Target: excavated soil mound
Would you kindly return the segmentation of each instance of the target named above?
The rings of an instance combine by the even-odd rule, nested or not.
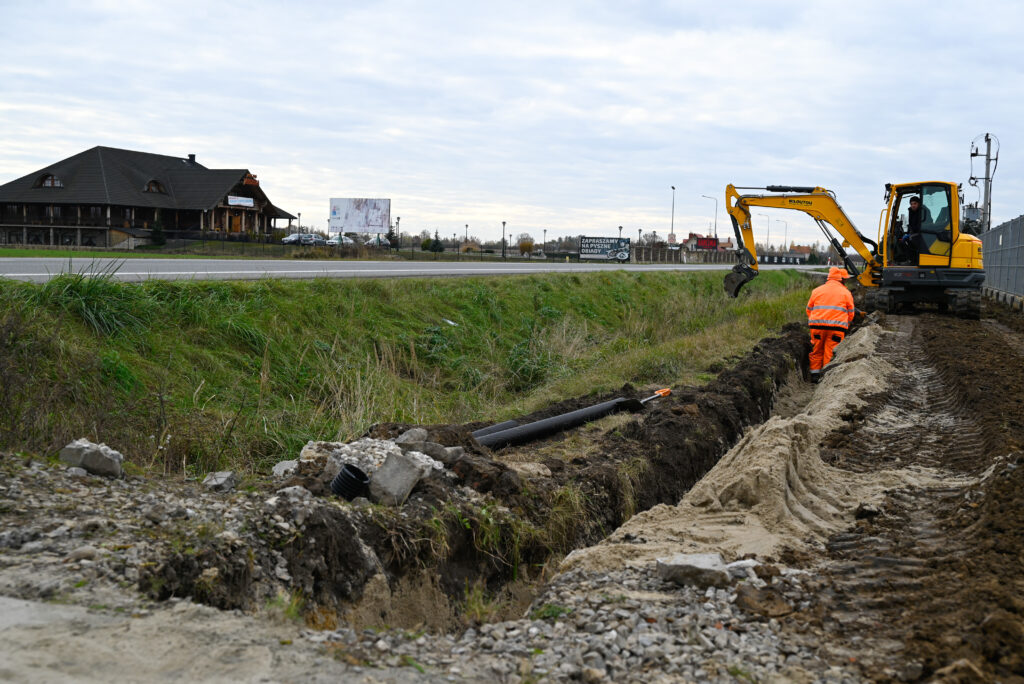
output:
[[[913,472],[887,470],[854,476],[825,464],[820,457],[820,446],[826,435],[842,426],[851,412],[867,404],[867,397],[883,389],[894,368],[874,354],[876,347],[886,333],[875,324],[855,332],[840,348],[832,367],[824,376],[806,410],[789,418],[774,417],[749,431],[676,506],[660,505],[634,517],[604,543],[569,555],[562,569],[612,570],[623,565],[644,565],[674,553],[718,551],[731,560],[751,554],[772,558],[821,548],[826,537],[854,521],[854,512],[859,504],[878,500],[886,488],[937,481],[937,474],[923,469]]]

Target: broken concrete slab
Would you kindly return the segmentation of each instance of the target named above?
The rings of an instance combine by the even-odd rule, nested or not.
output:
[[[107,477],[118,478],[123,475],[122,464],[125,458],[122,454],[112,449],[105,444],[96,444],[82,437],[66,445],[59,453],[60,460],[70,466],[82,468],[90,473]]]
[[[415,451],[426,455],[442,463],[447,464],[451,460],[449,456],[448,448],[436,443],[425,441],[412,442],[408,441],[406,442],[396,442],[403,452],[406,453]]]
[[[284,478],[289,476],[296,472],[298,465],[298,460],[285,460],[274,465],[272,469],[272,473],[275,478]]]
[[[202,484],[209,489],[220,492],[227,492],[232,490],[237,486],[239,479],[237,475],[232,471],[220,471],[209,473],[203,481]]]
[[[394,440],[395,444],[402,444],[416,442],[425,442],[428,440],[429,434],[425,428],[411,428]]]
[[[745,559],[732,562],[726,565],[726,569],[732,579],[748,579],[757,576],[753,569],[760,566],[760,562],[754,559]]]
[[[539,477],[550,478],[552,475],[550,468],[542,463],[532,462],[512,462],[507,464],[509,468],[515,471],[521,476],[529,478],[534,478]]]
[[[372,476],[370,482],[370,496],[373,501],[387,505],[398,506],[403,504],[416,484],[431,471],[430,467],[408,454],[404,453],[392,453],[387,458],[384,463]]]
[[[684,554],[680,553],[670,557],[656,559],[656,572],[661,579],[685,586],[695,586],[700,588],[715,587],[727,587],[731,581],[727,568],[720,554],[712,553]]]

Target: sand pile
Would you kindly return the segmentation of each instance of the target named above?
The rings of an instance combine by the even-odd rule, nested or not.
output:
[[[844,417],[865,404],[868,396],[887,389],[898,371],[874,352],[882,338],[892,334],[875,325],[867,325],[850,336],[838,349],[836,357],[804,410],[789,418],[774,417],[751,429],[676,506],[660,505],[632,518],[601,544],[571,553],[563,562],[561,570],[576,568],[607,570],[650,563],[656,558],[677,553],[718,551],[729,561],[748,554],[776,557],[785,547],[806,551],[819,547],[829,535],[851,524],[858,504],[879,502],[885,489],[925,486],[944,481],[940,473],[916,467],[859,474],[827,466],[820,458],[820,446],[824,437],[844,424]]]

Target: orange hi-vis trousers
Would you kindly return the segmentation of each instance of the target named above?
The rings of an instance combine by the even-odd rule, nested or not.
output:
[[[810,328],[812,346],[809,356],[810,371],[812,379],[817,377],[825,366],[831,361],[835,347],[844,339],[846,333],[843,329],[829,328]]]

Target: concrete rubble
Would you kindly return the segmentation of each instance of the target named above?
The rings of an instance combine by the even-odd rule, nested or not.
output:
[[[80,468],[92,474],[106,477],[119,478],[123,473],[122,464],[125,458],[122,454],[112,449],[105,444],[96,444],[82,437],[66,445],[59,453],[60,460],[73,468]]]
[[[220,492],[227,492],[231,491],[237,486],[239,479],[237,475],[232,471],[221,471],[208,474],[201,483],[210,490]]]
[[[701,588],[714,587],[725,587],[730,583],[731,579],[728,569],[719,553],[698,553],[696,554],[679,554],[666,558],[657,558],[656,563],[656,571],[659,578],[681,585]]]

